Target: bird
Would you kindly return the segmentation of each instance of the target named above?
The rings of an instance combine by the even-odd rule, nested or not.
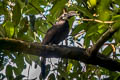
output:
[[[69,11],[68,13],[64,13],[63,15],[59,17],[59,21],[54,24],[53,25],[50,29],[49,28],[42,42],[42,45],[57,44],[58,44],[66,38],[68,37],[69,31],[69,24],[68,19],[70,19],[72,17],[77,15],[76,11]],[[45,63],[46,63],[46,59],[43,57],[42,56],[41,63],[41,73],[43,80],[44,80],[46,75],[45,74],[46,70],[45,72],[46,68]]]

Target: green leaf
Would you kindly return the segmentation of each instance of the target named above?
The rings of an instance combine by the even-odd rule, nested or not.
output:
[[[32,65],[32,61],[40,63],[37,61],[40,60],[38,56],[29,55],[25,55],[25,60],[31,65]]]
[[[0,2],[0,15],[4,15],[2,14],[6,13],[4,10],[5,7],[4,7],[2,2]]]
[[[102,34],[104,31],[104,29],[98,29],[98,33]]]
[[[114,2],[120,6],[120,0],[113,0]]]
[[[109,7],[111,0],[101,0],[100,3],[97,8],[97,14],[99,14],[98,20],[99,19],[105,21],[105,20],[109,20],[112,14],[112,13],[109,9]]]
[[[78,25],[73,29],[72,34],[72,36],[74,36],[80,32],[82,30],[84,30],[87,25],[86,23],[83,23]]]
[[[120,15],[114,15],[116,16],[112,16],[112,21],[120,21]]]
[[[36,20],[36,22],[35,26],[37,27],[38,31],[39,33],[39,31],[46,32],[48,29],[48,27],[49,29],[52,25],[50,25],[47,23],[46,22],[46,21],[39,18]],[[50,27],[49,27],[49,26],[50,26]]]
[[[22,75],[18,75],[20,76],[15,76],[17,77],[13,80],[24,80],[22,79],[27,76]]]
[[[109,20],[111,16],[111,12],[108,10],[103,11],[103,9],[101,9],[102,11],[100,13],[100,17],[99,15],[98,19],[105,21]]]
[[[4,26],[8,37],[12,37],[14,34],[14,26],[12,22],[8,21],[2,26]]]
[[[27,32],[29,26],[28,23],[28,19],[29,18],[25,17],[20,21],[20,26],[19,31],[17,35],[19,36],[17,37],[22,36],[23,36],[25,32]]]
[[[94,7],[96,5],[97,1],[98,0],[88,0],[88,4],[90,7]]]
[[[110,71],[109,73],[110,77],[109,80],[119,80],[119,78],[120,74],[116,72]]]
[[[36,20],[36,24],[35,25],[37,29],[36,28],[38,35],[40,35],[41,37],[44,37],[45,35],[44,33],[46,33],[49,28],[53,25],[52,25],[46,22],[46,21],[41,19],[40,18]],[[43,33],[43,32],[45,32]]]
[[[29,56],[32,61],[36,61],[40,60],[39,57],[40,56],[29,55]]]
[[[111,46],[107,46],[103,51],[102,54],[107,55],[105,56],[109,56],[112,52],[112,47]]]
[[[17,1],[16,4],[13,9],[13,14],[12,18],[15,26],[17,26],[19,24],[21,16],[21,8],[19,3]]]
[[[69,21],[68,19],[70,28],[69,27],[70,31],[73,25],[73,23],[75,19],[73,16],[71,19],[70,17]]]
[[[23,9],[25,6],[25,2],[22,1],[24,0],[16,0],[16,4],[19,4],[20,9]]]
[[[90,23],[88,24],[89,26],[86,31],[87,31],[86,35],[89,37],[93,37],[93,35],[95,35],[98,29],[97,24],[92,23],[94,24]]]
[[[52,16],[54,16],[52,17],[56,19],[59,15],[60,17],[60,15],[62,11],[65,6],[65,5],[67,2],[67,0],[56,0],[55,3],[50,11]]]
[[[86,34],[84,40],[85,38],[84,43],[85,48],[88,48],[90,44],[90,39]]]
[[[108,8],[110,4],[111,0],[101,0],[99,5],[98,8],[104,9],[108,9]]]
[[[48,4],[48,1],[46,0],[29,0],[29,3],[32,3],[38,6],[40,5],[44,5],[44,6]]]
[[[80,6],[74,6],[74,8],[82,13],[86,16],[90,18],[93,18],[93,15],[88,11],[89,10],[85,8]]]
[[[56,80],[56,78],[54,74],[53,73],[48,76],[48,80]]]
[[[6,75],[9,80],[13,80],[13,76],[12,67],[11,65],[7,65],[6,70]]]
[[[24,60],[23,54],[20,54],[16,56],[16,59],[12,60],[16,63],[17,67],[17,72],[15,68],[14,68],[16,75],[21,75],[19,74],[23,71],[24,67],[24,63],[25,65]]]
[[[2,2],[0,0],[0,8],[2,6]]]
[[[113,38],[114,37],[116,42],[119,43],[120,41],[120,36],[119,38],[120,34],[120,29],[114,34]]]
[[[102,34],[108,29],[108,25],[104,24],[98,24],[98,31],[96,31],[100,34]]]
[[[13,67],[13,70],[16,76],[20,75],[22,71],[23,70],[18,69],[20,68]]]
[[[73,64],[71,63],[69,63],[67,67],[67,73],[69,74],[71,69],[72,69]]]
[[[79,3],[81,3],[83,1],[81,0],[75,0]]]
[[[32,42],[33,40],[34,42],[34,34],[31,30],[30,28],[29,28],[26,33],[27,34],[23,33],[19,33],[21,32],[17,33],[20,35],[18,35],[19,39],[20,39]]]
[[[29,14],[27,15],[34,14],[41,14],[39,13],[44,12],[44,8],[39,7],[41,6],[41,0],[31,0],[30,2],[29,0],[29,4],[25,7],[27,8],[24,8],[24,13]]]
[[[5,37],[5,30],[1,25],[0,28],[0,36]]]
[[[119,30],[120,28],[120,23],[118,22],[117,22],[113,24],[112,28],[115,30]]]

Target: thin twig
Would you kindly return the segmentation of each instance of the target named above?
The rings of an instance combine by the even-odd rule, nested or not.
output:
[[[92,21],[96,22],[101,23],[111,24],[115,22],[116,21],[104,21],[96,19],[87,19],[83,18],[79,20],[86,21]]]
[[[85,30],[83,30],[76,35],[73,37],[76,39],[85,33]]]
[[[115,57],[116,54],[116,49],[114,44],[110,43],[106,43],[103,45],[110,45],[112,47],[113,53],[113,60],[116,56]]]

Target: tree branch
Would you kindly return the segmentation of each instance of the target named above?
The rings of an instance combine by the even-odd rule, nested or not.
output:
[[[100,23],[112,24],[113,23],[118,21],[104,21],[96,19],[88,19],[82,18],[81,21],[92,21]]]
[[[69,47],[61,45],[62,46],[54,45],[42,45],[39,43],[31,43],[19,40],[4,38],[5,39],[0,38],[0,50],[7,50],[15,52],[22,52],[26,54],[29,54],[38,56],[42,56],[48,58],[53,58],[53,57],[57,58],[61,58],[72,59],[76,60],[81,61],[87,64],[98,65],[102,67],[106,68],[113,71],[119,71],[120,73],[120,63],[99,53],[98,54],[96,57],[92,58],[89,58],[92,56],[87,55],[90,53],[87,53],[85,49],[76,47]]]
[[[107,30],[97,41],[95,45],[91,48],[90,53],[92,56],[96,56],[98,51],[101,47],[107,40],[111,38],[114,33],[119,30],[119,28],[117,24],[115,24],[115,25]]]

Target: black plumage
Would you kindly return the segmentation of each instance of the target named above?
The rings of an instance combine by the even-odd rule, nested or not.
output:
[[[61,20],[54,25],[53,26],[53,27],[48,30],[46,35],[44,39],[43,40],[42,44],[46,45],[49,44],[57,44],[63,40],[68,36],[69,30],[69,24],[67,20]]]
[[[55,22],[57,23],[53,25],[47,32],[44,39],[43,40],[42,44],[44,45],[53,44],[58,44],[66,38],[67,38],[69,31],[69,26],[68,19],[77,14],[76,13],[75,11],[72,11],[66,14],[64,14],[59,18],[61,19],[57,22]],[[41,73],[43,80],[45,77],[45,62],[46,62],[45,58],[42,58],[41,63]]]

